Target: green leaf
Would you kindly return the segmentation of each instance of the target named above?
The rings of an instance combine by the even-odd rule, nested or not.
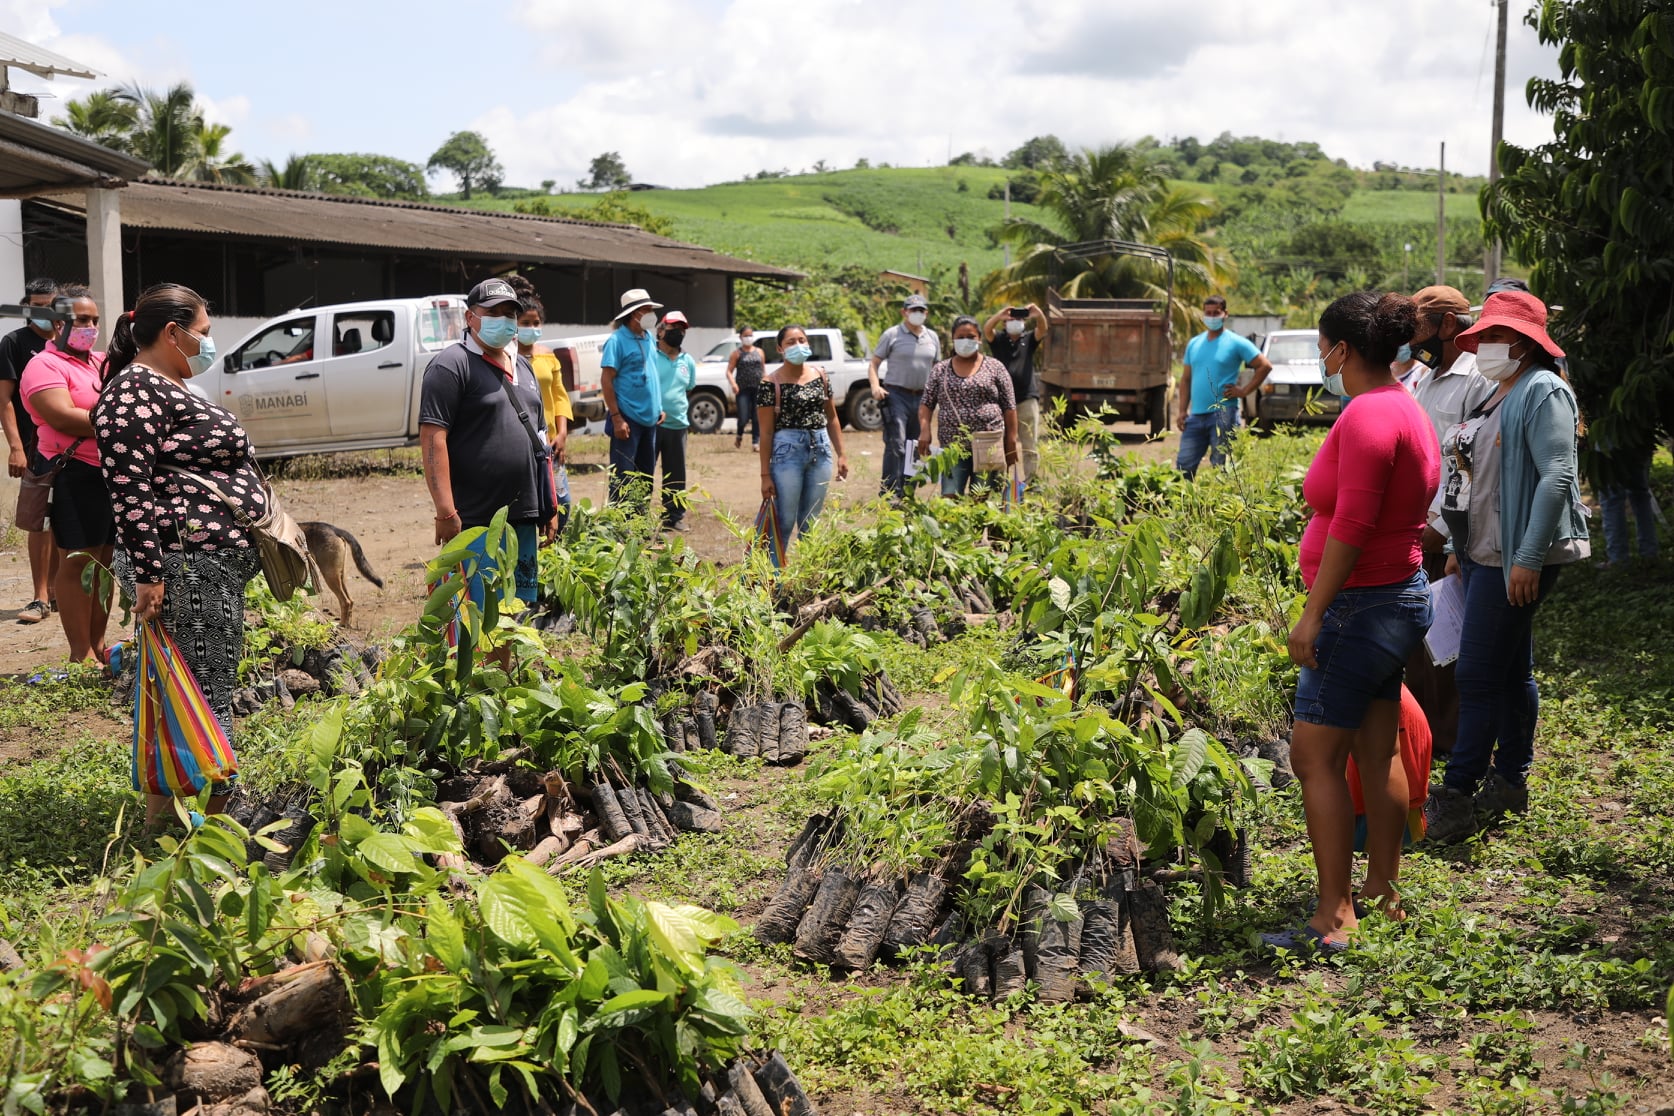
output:
[[[1050,913],[1055,920],[1062,923],[1071,923],[1080,917],[1079,907],[1072,894],[1061,893],[1053,896],[1049,905]]]
[[[652,989],[640,989],[615,996],[603,1003],[594,1018],[631,1011],[660,1004],[670,999],[668,993]]]
[[[1072,590],[1068,582],[1061,577],[1053,576],[1048,583],[1049,597],[1055,607],[1062,612],[1068,612],[1070,607]]]
[[[396,834],[377,832],[356,845],[355,852],[370,865],[383,871],[395,874],[408,874],[420,872],[425,868],[415,857],[415,850],[408,839]]]
[[[435,955],[451,973],[462,973],[465,967],[465,949],[462,928],[449,903],[439,896],[432,896],[426,906],[427,927],[426,940]]]
[[[1189,785],[1203,768],[1209,754],[1210,739],[1202,729],[1194,728],[1184,733],[1177,744],[1172,757],[1175,763],[1174,780],[1177,787]]]

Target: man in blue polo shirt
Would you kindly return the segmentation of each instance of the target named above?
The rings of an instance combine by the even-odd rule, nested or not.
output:
[[[1180,383],[1178,425],[1182,433],[1176,466],[1189,477],[1194,476],[1206,451],[1215,467],[1224,464],[1224,444],[1235,429],[1239,418],[1239,401],[1258,389],[1273,367],[1250,340],[1225,329],[1226,301],[1222,296],[1212,295],[1203,300],[1202,313],[1207,332],[1193,337],[1186,346],[1183,373]],[[1248,385],[1237,383],[1245,363],[1256,373]]]
[[[608,414],[610,440],[608,496],[613,504],[632,494],[640,504],[649,499],[657,452],[657,429],[663,418],[661,385],[653,355],[654,337],[661,305],[653,302],[645,289],[631,289],[621,296],[616,328],[601,350],[601,387]]]

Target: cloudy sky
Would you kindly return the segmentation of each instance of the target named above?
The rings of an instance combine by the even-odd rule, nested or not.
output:
[[[191,82],[246,157],[282,161],[291,152],[378,152],[421,163],[453,131],[471,127],[485,132],[514,184],[573,183],[599,151],[619,150],[637,180],[681,187],[738,178],[765,167],[849,166],[859,157],[902,165],[938,164],[967,149],[998,157],[1032,135],[1055,133],[1071,144],[1223,132],[1319,142],[1329,154],[1368,168],[1376,160],[1433,168],[1438,141],[1447,142],[1449,169],[1485,172],[1492,100],[1491,0],[1032,0],[642,0],[630,5],[587,0],[526,0],[506,6],[384,0],[141,4],[128,0],[0,0],[0,29],[79,60],[108,76],[97,83],[13,77],[18,90],[51,94],[42,116],[60,114],[63,100],[115,81]],[[1550,136],[1550,122],[1527,109],[1522,90],[1529,76],[1556,74],[1556,58],[1519,19],[1529,0],[1511,0],[1506,135],[1529,144]]]

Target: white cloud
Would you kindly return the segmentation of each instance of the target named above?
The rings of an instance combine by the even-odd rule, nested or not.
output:
[[[1033,135],[1051,132],[1076,145],[1153,135],[1215,136],[1221,132],[1320,142],[1327,152],[1362,167],[1378,160],[1433,167],[1438,142],[1447,141],[1451,168],[1480,174],[1487,163],[1492,68],[1488,47],[1492,6],[1463,8],[1453,0],[1409,0],[1399,5],[1342,4],[1329,0],[1206,0],[1194,5],[1071,0],[922,0],[909,8],[893,0],[731,0],[704,21],[670,19],[671,0],[653,0],[624,19],[619,10],[578,0],[543,0],[524,15],[528,36],[581,67],[590,80],[561,102],[534,108],[502,104],[474,120],[498,151],[512,182],[577,179],[595,154],[615,149],[639,180],[682,186],[735,178],[762,168],[850,165],[858,157],[910,166],[942,162],[950,151],[983,150],[998,156]],[[1549,123],[1525,109],[1520,91],[1529,75],[1555,70],[1554,56],[1519,22],[1512,27],[1506,135],[1515,142],[1534,142],[1549,134]]]

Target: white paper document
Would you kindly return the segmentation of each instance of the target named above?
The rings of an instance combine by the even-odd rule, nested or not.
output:
[[[917,444],[915,439],[909,437],[903,440],[903,476],[907,478],[915,478],[924,466],[918,457],[916,448]]]
[[[1433,622],[1425,637],[1425,645],[1431,661],[1437,666],[1444,666],[1452,663],[1458,658],[1464,617],[1465,599],[1461,576],[1453,574],[1431,584],[1433,611]]]

